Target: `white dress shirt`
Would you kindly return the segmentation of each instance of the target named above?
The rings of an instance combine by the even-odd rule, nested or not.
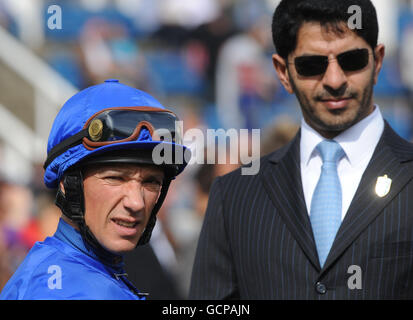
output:
[[[337,168],[342,190],[342,220],[343,220],[357,189],[363,174],[370,160],[384,130],[384,120],[377,104],[374,111],[370,115],[337,136],[333,139],[343,148],[345,155],[338,163]],[[312,128],[302,118],[301,129],[300,158],[302,183],[308,214],[310,213],[312,197],[321,173],[322,159],[316,147],[324,138]]]

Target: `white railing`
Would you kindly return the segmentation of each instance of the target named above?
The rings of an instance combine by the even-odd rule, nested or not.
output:
[[[65,101],[78,91],[78,90],[38,57],[29,49],[8,33],[5,29],[0,27],[0,61],[19,76],[27,84],[34,89],[34,120],[33,118],[34,128],[30,128],[4,106],[0,104],[0,138],[2,142],[0,161],[0,173],[7,178],[24,183],[29,182],[33,164],[44,162],[46,155],[46,143],[51,126],[58,111]],[[0,91],[2,86],[0,82]]]

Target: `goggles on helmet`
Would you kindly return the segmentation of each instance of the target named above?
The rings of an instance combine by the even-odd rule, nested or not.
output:
[[[141,129],[146,128],[149,132],[153,141],[165,141],[178,144],[182,144],[182,134],[179,127],[175,122],[180,120],[174,113],[166,109],[151,107],[119,107],[104,109],[93,115],[85,124],[82,130],[76,134],[64,140],[60,143],[50,150],[44,166],[45,170],[53,160],[68,149],[82,143],[89,151],[106,145],[136,140],[139,136]]]

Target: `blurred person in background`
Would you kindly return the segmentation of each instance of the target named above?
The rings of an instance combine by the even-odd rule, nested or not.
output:
[[[176,251],[177,262],[179,266],[178,271],[177,278],[182,290],[187,298],[189,293],[190,279],[195,256],[196,248],[208,199],[209,192],[211,184],[217,173],[217,164],[199,164],[196,172],[194,178],[195,195],[194,196],[193,207],[185,209],[174,209],[180,212],[173,216],[176,220],[172,222],[175,233]]]
[[[141,88],[146,91],[150,88],[151,78],[147,71],[146,61],[137,44],[129,34],[126,29],[122,24],[109,21],[102,18],[92,18],[84,24],[81,34],[79,42],[81,62],[84,68],[83,69],[90,85],[101,83],[106,79],[110,77],[114,77],[129,85]]]
[[[116,79],[111,79],[102,84],[90,87],[76,94],[66,102],[55,119],[48,141],[48,156],[45,163],[44,182],[48,188],[57,189],[56,204],[63,214],[55,234],[44,241],[36,243],[0,294],[0,299],[115,299],[138,300],[147,298],[128,279],[124,269],[123,254],[149,242],[156,220],[156,215],[165,198],[171,182],[186,166],[187,154],[183,155],[186,150],[180,143],[182,139],[175,126],[179,118],[147,93],[119,83]],[[164,147],[165,158],[162,164],[156,165],[153,153],[155,147]],[[176,161],[170,151],[182,153],[182,161]],[[145,272],[148,277],[153,277],[150,269]]]
[[[411,191],[413,187],[413,145],[396,134],[383,117],[379,106],[373,102],[373,88],[377,84],[385,53],[384,45],[378,43],[378,25],[376,9],[370,0],[283,0],[274,12],[272,28],[274,44],[277,52],[272,57],[274,67],[282,84],[289,93],[296,96],[302,111],[302,119],[300,129],[292,141],[285,146],[260,159],[260,172],[255,175],[244,175],[238,170],[215,180],[212,187],[197,250],[191,284],[190,297],[196,299],[304,299],[311,300],[352,299],[413,299],[413,279],[410,274],[413,267],[413,213]],[[352,17],[349,8],[355,4],[361,12],[358,28],[349,23]]]
[[[42,241],[46,239],[46,237],[51,236],[55,233],[60,218],[61,212],[54,203],[55,198],[55,194],[48,191],[43,191],[34,195],[35,197],[35,211],[26,227],[22,229],[21,234],[22,239],[29,249],[38,241]]]
[[[299,125],[287,116],[279,117],[274,120],[275,121],[264,129],[262,134],[263,138],[260,151],[261,151],[261,155],[266,155],[286,145],[294,138],[297,133],[299,129]]]
[[[226,128],[244,128],[249,129],[260,127],[260,108],[273,98],[279,86],[273,75],[273,70],[271,70],[268,58],[266,53],[271,43],[271,38],[267,31],[267,27],[271,21],[265,5],[259,2],[258,8],[253,15],[242,21],[243,31],[227,39],[222,45],[219,52],[216,67],[215,96],[218,115],[222,124]]]
[[[413,63],[410,62],[413,56],[413,21],[408,24],[408,25],[405,29],[402,35],[402,39],[400,49],[400,63],[401,77],[406,87],[407,95],[407,100],[410,110],[413,110]]]
[[[178,205],[173,203],[163,208],[166,212],[168,210],[164,223],[169,230],[171,239],[175,253],[177,266],[175,274],[177,281],[178,287],[184,298],[188,298],[191,276],[198,240],[208,201],[209,192],[213,181],[216,177],[224,175],[239,167],[239,163],[229,163],[229,149],[227,150],[226,163],[218,163],[218,157],[211,163],[206,162],[207,149],[204,150],[205,159],[203,164],[193,164],[191,170],[193,170],[190,181],[181,181],[193,188],[192,200],[190,206]]]
[[[205,99],[209,102],[215,101],[216,76],[218,57],[221,48],[227,39],[235,34],[236,29],[231,18],[231,11],[227,8],[223,8],[215,19],[211,21],[201,25],[193,30],[189,34],[189,39],[187,45],[187,50],[190,56],[192,53],[198,62],[196,62],[198,70],[205,75]]]
[[[7,215],[6,211],[7,207],[7,202],[6,198],[8,183],[4,181],[0,181],[0,290],[1,290],[15,270],[12,267],[13,262],[15,259],[10,256],[10,242],[8,233],[9,233],[7,225],[4,222],[6,214]]]
[[[30,249],[32,244],[25,235],[28,227],[31,221],[33,206],[33,196],[30,189],[24,186],[9,182],[3,181],[0,186],[0,234],[1,240],[1,258],[3,287],[5,283],[16,270],[23,260]]]

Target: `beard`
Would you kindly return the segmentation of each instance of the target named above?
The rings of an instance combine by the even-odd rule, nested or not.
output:
[[[290,83],[300,105],[304,118],[309,125],[318,132],[335,136],[346,130],[366,117],[371,113],[371,109],[374,83],[375,70],[374,68],[368,83],[361,91],[357,91],[351,88],[347,87],[340,90],[325,90],[322,92],[314,94],[313,97],[308,97],[301,91],[297,87],[293,79],[290,74]],[[322,100],[331,99],[342,97],[351,98],[351,102],[358,104],[356,107],[333,110],[322,110],[322,112],[315,107],[315,103],[321,103]]]

